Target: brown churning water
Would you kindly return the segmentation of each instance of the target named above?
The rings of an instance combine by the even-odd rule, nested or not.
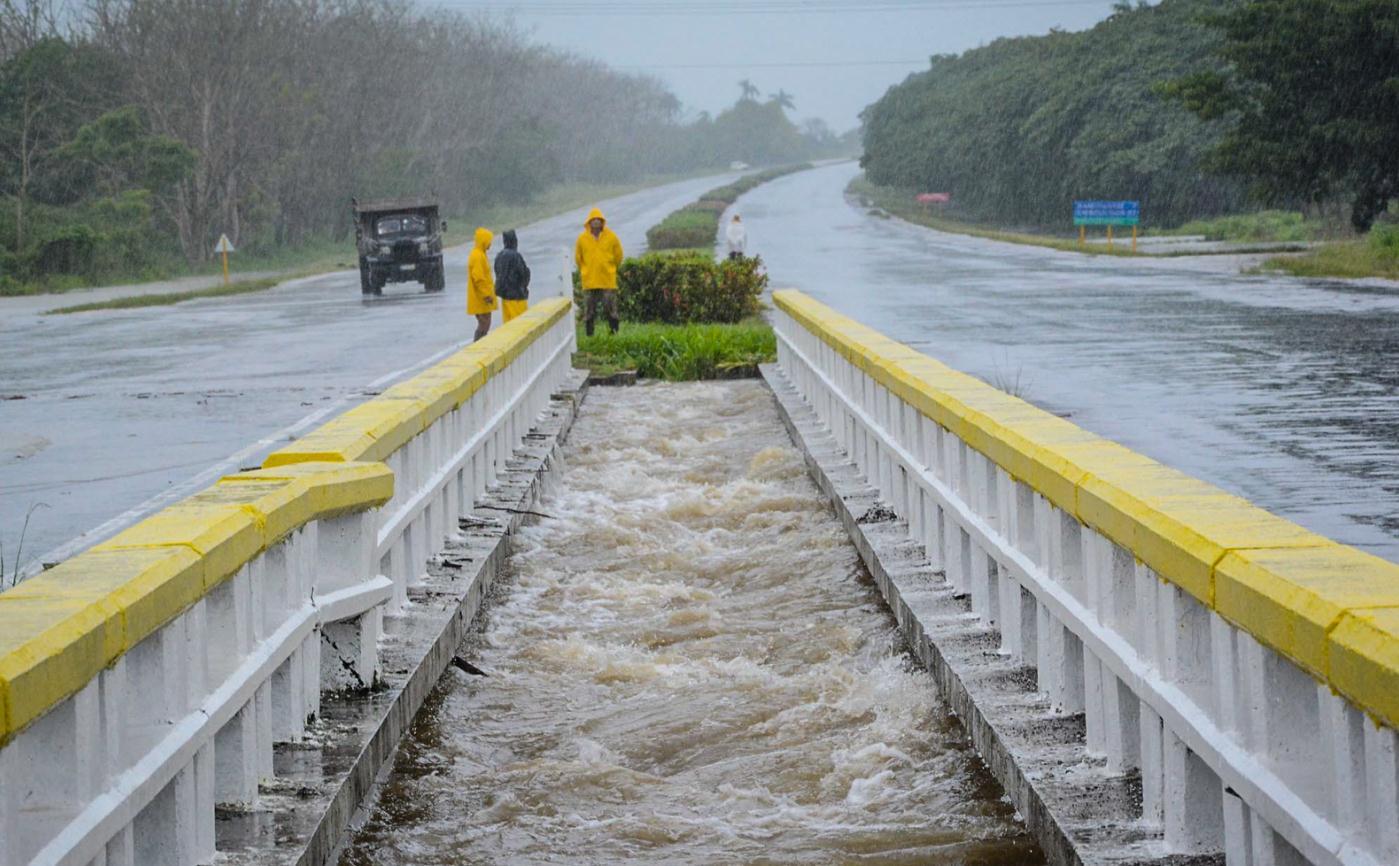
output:
[[[449,672],[418,718],[376,806],[341,864],[940,864],[1032,864],[1043,862],[923,671],[910,663],[886,609],[781,426],[770,394],[757,382],[592,389],[571,435],[559,489],[537,507],[550,516],[519,533],[505,579],[470,655],[488,679]]]

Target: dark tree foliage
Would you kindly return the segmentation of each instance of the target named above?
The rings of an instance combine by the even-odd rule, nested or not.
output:
[[[928,70],[911,76],[863,112],[865,154],[862,162],[871,181],[916,191],[951,192],[955,214],[1005,225],[1057,227],[1069,223],[1073,199],[1138,199],[1148,222],[1162,226],[1227,211],[1241,202],[1240,185],[1206,172],[1201,157],[1221,138],[1223,120],[1202,120],[1156,91],[1159,82],[1222,66],[1216,54],[1221,38],[1201,17],[1221,7],[1216,0],[1166,0],[1153,7],[1118,5],[1111,17],[1089,31],[1001,40],[959,56],[935,56]]]
[[[1248,179],[1255,193],[1268,203],[1300,200],[1316,204],[1339,198],[1351,201],[1351,222],[1363,232],[1399,193],[1399,4],[1393,0],[1251,0],[1233,5],[1209,19],[1223,35],[1222,55],[1229,63],[1226,69],[1197,72],[1171,84],[1167,91],[1206,120],[1225,119],[1232,125],[1211,155],[1211,165]]]
[[[226,233],[239,250],[256,252],[349,233],[349,199],[436,192],[449,216],[500,202],[525,202],[552,184],[628,182],[656,174],[725,166],[730,162],[777,163],[824,155],[841,142],[802,134],[783,113],[791,94],[763,104],[748,98],[713,119],[682,123],[678,99],[659,81],[534,43],[505,18],[455,15],[399,0],[103,0],[86,5],[84,15],[50,15],[49,0],[0,3],[0,238],[0,293],[56,275],[122,278],[210,259],[216,238]]]

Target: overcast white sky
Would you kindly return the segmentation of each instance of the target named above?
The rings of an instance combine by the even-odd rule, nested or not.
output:
[[[1109,15],[1113,0],[710,0],[701,3],[684,0],[508,0],[428,0],[434,5],[462,11],[510,14],[539,40],[627,69],[651,72],[666,81],[692,114],[704,109],[716,114],[740,95],[736,82],[749,77],[765,96],[783,88],[795,96],[795,118],[822,117],[839,132],[857,125],[859,111],[912,72],[926,67],[929,55],[964,51],[1003,36],[1041,34],[1055,27],[1074,31],[1088,28]]]

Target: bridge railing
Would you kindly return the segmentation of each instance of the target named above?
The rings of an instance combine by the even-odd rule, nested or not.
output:
[[[215,804],[255,804],[259,782],[273,778],[273,743],[301,740],[324,692],[372,686],[378,667],[377,642],[383,611],[400,604],[461,516],[493,481],[569,369],[574,330],[569,301],[545,301],[490,336],[270,455],[261,469],[231,476],[0,595],[0,864],[189,864],[213,862]]]
[[[1399,567],[1301,528],[1203,482],[1170,469],[930,359],[794,291],[774,292],[779,367],[948,580],[969,596],[972,610],[1000,635],[1000,651],[1036,670],[1038,688],[1062,714],[1084,713],[1086,753],[1104,758],[1108,773],[1141,772],[1142,824],[1159,828],[1171,852],[1226,853],[1231,864],[1396,864],[1399,852]]]

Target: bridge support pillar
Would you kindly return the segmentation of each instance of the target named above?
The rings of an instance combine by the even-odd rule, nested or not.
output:
[[[175,776],[136,817],[133,828],[134,862],[147,866],[187,866],[192,863],[206,864],[212,862],[215,855],[214,836],[214,762],[210,747],[206,745],[198,751],[192,761],[178,772]]]
[[[1145,703],[1139,703],[1139,723],[1140,763],[1142,782],[1142,822],[1149,827],[1161,827],[1164,819],[1164,803],[1165,793],[1163,743],[1163,722],[1160,716]]]
[[[308,685],[305,658],[306,648],[304,644],[274,671],[271,683],[272,737],[274,742],[298,742],[303,738],[307,717],[312,714],[308,709],[308,689],[319,689],[318,678],[313,677]],[[319,636],[312,635],[318,642]]]
[[[104,851],[105,861],[105,866],[136,866],[135,855],[133,826],[129,824],[120,830],[106,843]]]
[[[1020,627],[1022,612],[1020,592],[1022,588],[1010,573],[1001,573],[996,589],[999,596],[998,605],[1000,618],[999,627],[1001,640],[1000,652],[1018,663],[1022,661],[1021,631]]]
[[[215,739],[215,802],[222,804],[250,806],[256,803],[262,763],[258,754],[264,745],[259,739],[258,702],[254,696],[217,733]],[[264,744],[270,755],[271,745],[270,740]]]
[[[377,670],[377,645],[381,623],[381,611],[377,607],[355,618],[323,625],[320,672],[321,687],[330,691],[359,690],[373,687]]]
[[[1217,775],[1171,731],[1164,731],[1164,827],[1166,844],[1174,852],[1204,854],[1220,851],[1224,846],[1224,819],[1223,788]]]
[[[1103,731],[1108,772],[1123,773],[1141,765],[1141,730],[1139,716],[1140,701],[1119,678],[1104,667],[1102,693],[1104,718]]]
[[[1366,767],[1366,798],[1367,822],[1372,835],[1372,847],[1390,862],[1399,862],[1399,736],[1393,728],[1380,728],[1367,720],[1364,724],[1364,744]]]

